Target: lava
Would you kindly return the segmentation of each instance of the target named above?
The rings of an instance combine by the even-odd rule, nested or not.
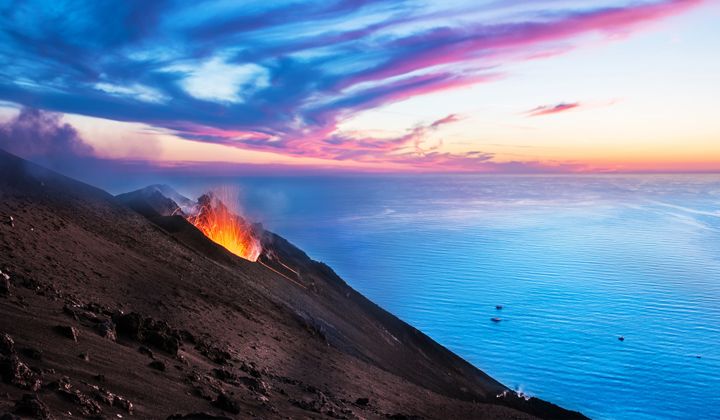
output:
[[[188,216],[187,220],[204,233],[208,238],[221,245],[234,254],[251,261],[257,261],[262,252],[262,246],[259,236],[258,228],[250,224],[227,207],[225,203],[212,193],[208,193],[198,199],[197,211],[192,215]]]

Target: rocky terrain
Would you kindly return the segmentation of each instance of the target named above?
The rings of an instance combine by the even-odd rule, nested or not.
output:
[[[253,263],[237,257],[211,241],[173,210],[178,205],[168,192],[154,188],[117,197],[42,168],[0,150],[0,419],[85,417],[90,418],[206,419],[239,418],[437,418],[478,419],[585,418],[543,400],[522,398],[409,325],[373,304],[346,284],[327,266],[314,260],[276,234],[267,233],[262,241],[270,256]]]

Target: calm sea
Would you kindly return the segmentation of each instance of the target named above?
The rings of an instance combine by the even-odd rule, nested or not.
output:
[[[455,176],[327,177],[244,179],[240,181],[247,212],[318,259],[329,264],[356,289],[510,387],[580,411],[595,419],[720,419],[720,176]]]

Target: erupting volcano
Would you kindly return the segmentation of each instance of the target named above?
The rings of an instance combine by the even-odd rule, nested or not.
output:
[[[225,203],[212,193],[208,193],[199,198],[195,214],[188,216],[187,220],[195,226],[209,238],[224,247],[229,251],[241,257],[254,262],[258,259],[262,251],[262,246],[259,237],[258,229],[230,210]]]

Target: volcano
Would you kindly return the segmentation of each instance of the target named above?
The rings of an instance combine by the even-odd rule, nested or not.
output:
[[[0,151],[0,396],[0,418],[5,412],[27,418],[62,418],[66,417],[167,419],[276,418],[345,418],[572,419],[584,416],[539,399],[520,396],[409,325],[366,299],[337,276],[329,266],[313,260],[279,235],[265,231],[258,238],[262,252],[255,261],[237,255],[197,227],[189,214],[194,202],[164,186],[153,186],[116,197]]]

